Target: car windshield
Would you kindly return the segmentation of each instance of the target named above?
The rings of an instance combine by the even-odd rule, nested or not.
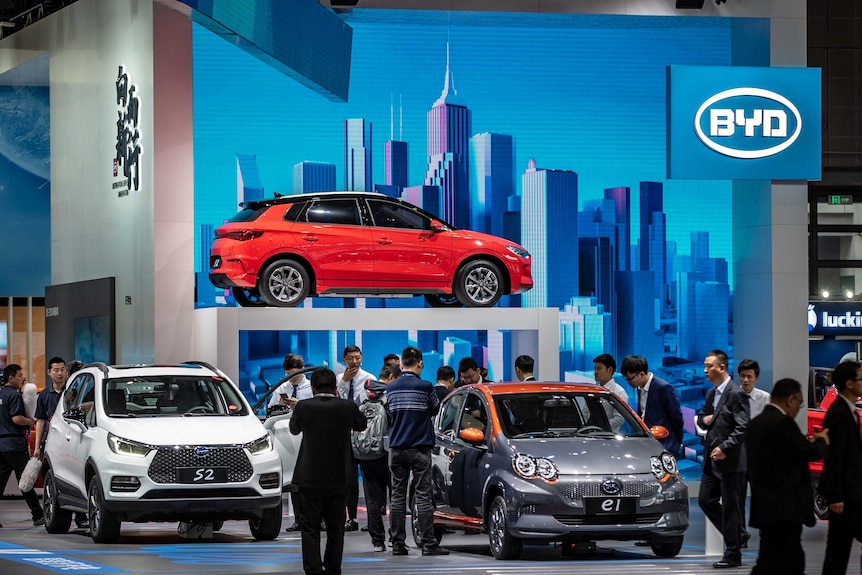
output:
[[[222,378],[166,375],[152,375],[121,378],[105,379],[103,397],[106,414],[111,417],[179,417],[247,415],[248,408],[231,385]]]
[[[493,397],[505,435],[511,438],[538,437],[588,437],[605,438],[618,436],[633,437],[646,437],[647,433],[631,412],[613,395],[584,392],[543,392],[539,393],[511,394]]]

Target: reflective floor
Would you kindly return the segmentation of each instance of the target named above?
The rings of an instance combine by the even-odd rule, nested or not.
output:
[[[9,575],[43,574],[53,572],[157,574],[188,573],[302,573],[299,533],[284,533],[276,541],[258,542],[252,541],[246,522],[229,521],[210,540],[190,540],[179,537],[176,524],[123,524],[120,542],[114,545],[94,544],[86,531],[74,529],[65,535],[50,535],[41,527],[33,527],[22,499],[0,499],[0,574]],[[393,575],[422,573],[471,574],[522,574],[528,569],[537,574],[611,575],[615,573],[645,575],[660,574],[719,573],[711,565],[719,557],[705,555],[704,519],[694,500],[692,504],[691,523],[682,552],[675,559],[656,559],[647,547],[639,547],[632,543],[598,542],[595,551],[563,558],[559,546],[526,546],[520,560],[503,562],[494,560],[489,551],[486,535],[445,534],[442,545],[453,552],[445,557],[424,557],[413,545],[407,557],[392,557],[390,553],[374,553],[368,533],[358,531],[345,534],[344,572]],[[825,548],[826,522],[819,522],[817,526],[804,531],[804,545],[807,557],[807,574],[819,574]],[[730,571],[734,573],[749,573],[756,557],[758,534],[753,530],[750,547],[743,556],[743,567]],[[848,574],[859,575],[859,547],[855,544]],[[364,509],[360,509],[359,523],[364,526]],[[285,515],[284,526],[292,524],[292,518]],[[408,536],[408,545],[414,544]]]

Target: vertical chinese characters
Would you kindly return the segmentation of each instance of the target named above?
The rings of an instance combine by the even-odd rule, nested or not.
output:
[[[116,102],[119,107],[117,123],[116,152],[115,160],[123,167],[123,174],[126,178],[128,189],[138,191],[140,186],[139,171],[139,159],[143,151],[140,140],[139,121],[139,111],[140,103],[136,93],[137,89],[134,84],[130,84],[128,76],[123,66],[120,65],[116,82]]]

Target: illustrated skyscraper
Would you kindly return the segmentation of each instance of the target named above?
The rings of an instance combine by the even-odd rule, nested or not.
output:
[[[427,134],[428,166],[424,182],[426,186],[436,185],[440,187],[441,195],[441,217],[457,227],[466,228],[470,225],[469,184],[469,139],[471,131],[471,111],[458,101],[449,64],[449,49],[447,44],[446,70],[443,91],[427,114]]]
[[[615,210],[615,219],[617,234],[615,244],[617,252],[617,270],[631,270],[631,228],[630,187],[617,187],[615,188],[609,188],[604,190],[604,198],[614,200]]]
[[[578,174],[571,171],[537,169],[535,160],[530,159],[526,172],[522,175],[522,243],[532,256],[532,271],[535,287],[521,296],[523,307],[561,307],[567,304],[578,288],[578,270],[577,251],[574,247],[573,239],[578,237],[578,211],[572,207],[578,205]]]
[[[471,171],[470,194],[470,210],[471,216],[470,229],[499,236],[504,236],[504,216],[508,209],[508,198],[515,194],[514,140],[512,136],[485,132],[474,136],[470,140],[470,161]]]
[[[336,190],[336,166],[329,163],[304,161],[294,165],[293,170],[293,193],[299,193],[331,191]]]
[[[390,137],[384,146],[384,182],[386,186],[390,186],[396,189],[399,195],[401,190],[409,185],[409,147],[407,142],[401,141],[402,137],[401,128],[402,123],[399,116],[399,137],[397,141],[394,137],[394,110],[392,105],[390,105]]]
[[[345,190],[366,191],[372,191],[372,126],[370,121],[361,118],[345,120],[345,150],[344,154]]]
[[[263,199],[264,191],[260,177],[255,154],[236,154],[237,166],[237,192],[238,202],[255,201]]]
[[[666,300],[665,288],[666,282],[666,217],[663,211],[663,185],[659,182],[640,181],[640,214],[639,269],[643,271],[653,271],[655,275],[654,282],[655,290],[654,297],[660,300],[663,304]]]

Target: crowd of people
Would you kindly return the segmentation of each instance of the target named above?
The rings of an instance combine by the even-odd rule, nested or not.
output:
[[[350,344],[343,351],[344,370],[339,375],[326,368],[317,368],[306,378],[303,357],[289,353],[282,364],[286,376],[294,374],[272,393],[269,406],[292,410],[290,432],[303,435],[294,474],[291,504],[297,522],[286,529],[301,532],[304,570],[307,574],[340,573],[345,531],[358,531],[359,471],[363,479],[369,533],[374,551],[386,552],[387,534],[383,520],[389,506],[388,542],[393,556],[407,555],[406,522],[409,483],[422,555],[448,555],[434,536],[431,461],[435,438],[432,422],[443,400],[455,387],[490,382],[487,372],[470,356],[460,360],[457,367],[440,366],[433,383],[421,377],[424,369],[422,351],[409,345],[400,355],[388,354],[376,377],[364,369],[361,348]],[[704,436],[704,455],[698,502],[704,514],[722,535],[724,552],[715,569],[739,567],[750,536],[745,526],[745,500],[749,485],[751,492],[750,526],[760,530],[760,549],[752,574],[803,574],[805,563],[801,528],[814,525],[813,494],[808,462],[825,459],[818,489],[830,508],[823,575],[845,574],[854,539],[862,542],[862,441],[856,403],[862,392],[862,369],[856,361],[844,361],[830,375],[838,395],[824,416],[823,429],[806,438],[794,420],[804,405],[802,385],[792,378],[776,381],[770,394],[757,387],[761,369],[756,361],[744,358],[737,367],[739,385],[730,376],[726,352],[713,349],[704,358],[704,375],[711,385],[694,422]],[[71,371],[61,357],[50,359],[47,372],[50,383],[38,394],[32,416],[27,416],[21,392],[25,379],[22,367],[11,363],[3,369],[0,393],[0,486],[13,474],[19,479],[30,456],[27,434],[35,428],[34,457],[41,457],[50,421]],[[668,432],[660,443],[677,458],[684,457],[682,410],[674,386],[651,373],[646,358],[632,355],[624,358],[618,370],[637,394],[635,409],[648,427],[663,426]],[[605,353],[593,359],[595,383],[629,404],[626,389],[613,379],[618,367],[613,357]],[[518,381],[534,381],[535,360],[524,354],[513,362]],[[44,524],[43,512],[34,490],[23,492],[35,526]],[[87,516],[75,515],[77,527],[87,528]],[[321,530],[327,534],[325,551],[320,558]]]

